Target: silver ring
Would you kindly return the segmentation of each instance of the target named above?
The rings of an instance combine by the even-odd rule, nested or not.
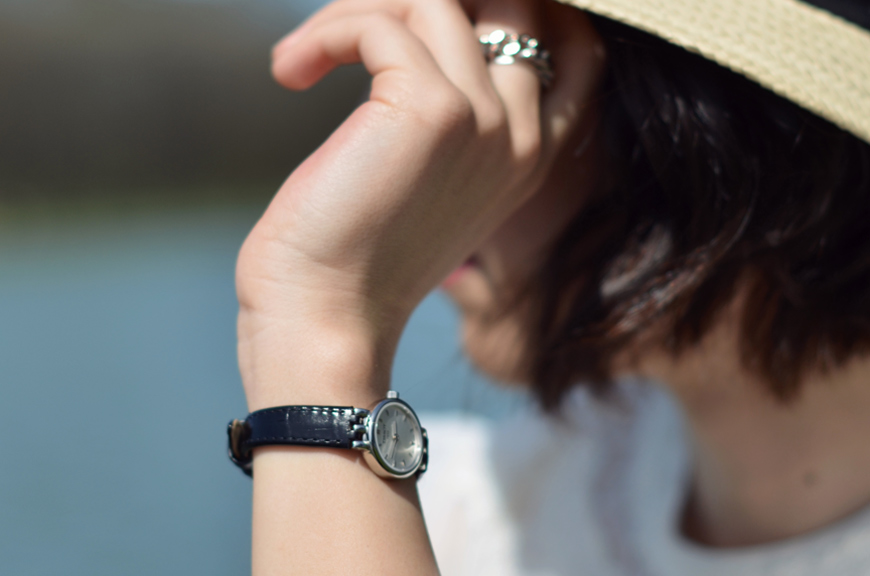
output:
[[[533,66],[544,88],[549,88],[554,78],[549,52],[540,48],[539,41],[527,34],[509,34],[500,29],[480,36],[479,40],[482,50],[487,62],[502,65],[509,65],[521,62],[525,62]]]

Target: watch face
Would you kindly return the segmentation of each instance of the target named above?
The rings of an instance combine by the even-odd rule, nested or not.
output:
[[[406,474],[414,470],[420,463],[422,458],[423,440],[421,429],[418,421],[412,410],[402,401],[388,401],[380,408],[375,416],[374,429],[375,449],[381,460],[391,472],[400,475]]]

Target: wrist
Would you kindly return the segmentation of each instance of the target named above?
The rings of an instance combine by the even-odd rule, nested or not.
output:
[[[288,405],[333,405],[367,407],[384,397],[389,389],[391,369],[401,329],[385,329],[356,315],[344,316],[333,314],[317,317],[299,314],[292,316],[293,322],[266,318],[254,311],[242,309],[239,318],[239,356],[241,373],[249,410]]]

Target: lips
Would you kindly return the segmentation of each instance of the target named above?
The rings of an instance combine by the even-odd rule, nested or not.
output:
[[[473,255],[462,264],[450,273],[441,284],[442,288],[448,288],[457,282],[470,271],[479,267],[478,259]]]

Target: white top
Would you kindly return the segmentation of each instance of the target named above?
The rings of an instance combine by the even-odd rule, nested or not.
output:
[[[702,547],[681,538],[677,526],[688,471],[688,450],[680,412],[664,391],[651,384],[621,383],[616,404],[598,402],[586,390],[578,390],[569,396],[562,422],[543,416],[535,408],[498,423],[472,417],[425,414],[420,417],[430,437],[430,467],[419,483],[422,504],[439,567],[443,576],[542,576],[571,575],[610,576],[864,576],[870,574],[870,510],[864,510],[836,524],[806,536],[769,545],[733,550],[716,550]]]

